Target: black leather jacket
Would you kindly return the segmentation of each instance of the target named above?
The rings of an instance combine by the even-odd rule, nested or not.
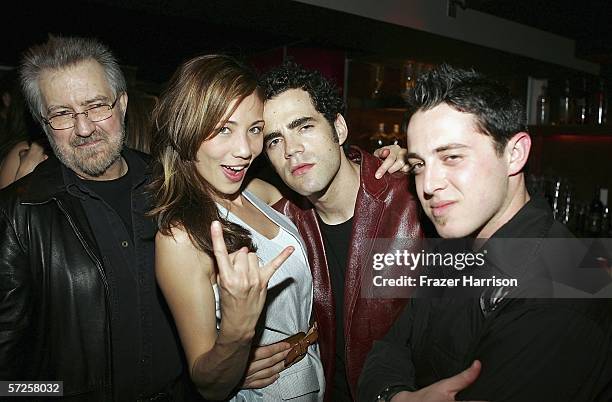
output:
[[[64,396],[75,396],[70,400],[112,401],[112,369],[108,285],[97,245],[79,200],[68,192],[62,178],[61,164],[56,158],[51,157],[38,166],[34,172],[0,192],[0,340],[0,380],[64,380]],[[151,244],[150,263],[153,267],[153,250]]]

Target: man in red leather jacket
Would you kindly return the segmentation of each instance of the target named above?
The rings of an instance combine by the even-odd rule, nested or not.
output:
[[[313,277],[315,312],[319,330],[319,343],[326,379],[326,401],[355,400],[356,385],[367,354],[375,340],[383,336],[406,304],[408,298],[371,297],[373,239],[403,239],[409,250],[416,250],[422,237],[416,201],[410,192],[408,177],[402,173],[388,174],[377,180],[375,174],[382,161],[355,147],[345,153],[342,146],[348,135],[347,125],[342,115],[343,103],[335,87],[317,72],[306,70],[292,63],[287,63],[265,74],[262,80],[266,99],[264,110],[265,130],[264,149],[273,167],[287,186],[302,196],[294,202],[284,198],[273,206],[294,220],[306,244]]]

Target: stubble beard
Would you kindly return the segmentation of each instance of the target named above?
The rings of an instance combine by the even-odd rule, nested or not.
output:
[[[52,135],[48,135],[50,144],[55,154],[61,162],[69,168],[77,173],[83,173],[91,177],[97,177],[101,176],[120,158],[125,139],[125,131],[124,126],[122,123],[119,135],[112,136],[97,129],[94,133],[87,137],[83,137],[75,136],[67,146],[57,144]],[[102,141],[99,146],[88,148],[78,148],[79,145],[90,143],[97,141]]]

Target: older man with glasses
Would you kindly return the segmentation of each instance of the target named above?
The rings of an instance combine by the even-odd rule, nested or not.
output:
[[[124,148],[124,120],[128,101],[125,79],[115,58],[105,46],[93,40],[80,38],[50,38],[46,43],[33,47],[26,52],[21,69],[22,86],[31,112],[44,128],[54,153],[30,174],[0,192],[0,318],[0,379],[7,380],[63,381],[63,395],[77,401],[162,401],[191,399],[191,389],[182,382],[183,362],[171,319],[154,280],[154,246],[155,224],[145,216],[147,204],[145,193],[147,159],[144,154]],[[57,388],[45,387],[46,396],[58,396]]]

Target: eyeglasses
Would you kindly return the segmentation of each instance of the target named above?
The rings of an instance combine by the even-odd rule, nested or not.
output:
[[[65,111],[47,118],[43,118],[44,123],[50,126],[55,130],[62,130],[69,129],[74,127],[77,116],[82,114],[92,122],[97,122],[105,120],[112,116],[112,112],[119,98],[119,95],[112,104],[97,104],[79,113]]]

